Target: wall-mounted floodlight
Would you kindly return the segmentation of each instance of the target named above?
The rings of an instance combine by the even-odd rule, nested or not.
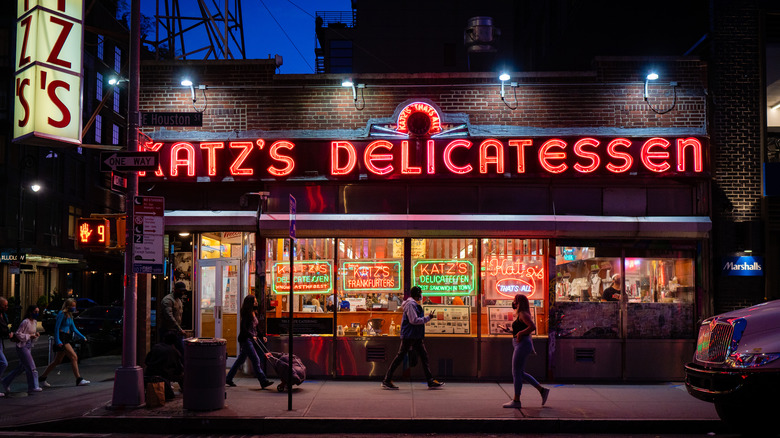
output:
[[[352,78],[347,78],[342,81],[341,86],[344,87],[349,87],[352,91],[353,101],[356,109],[361,110],[365,107],[365,101],[362,90],[365,88],[365,84],[355,84]],[[358,106],[358,100],[357,89],[361,90],[360,96],[362,101],[362,106]]]
[[[669,86],[671,86],[673,91],[674,96],[673,101],[671,107],[665,110],[656,110],[650,103],[648,99],[649,95],[648,90],[650,81],[655,81],[659,79],[659,75],[655,72],[650,72],[646,77],[644,85],[644,89],[643,98],[648,105],[651,110],[657,114],[665,114],[673,110],[676,105],[676,92],[677,82],[669,82]]]
[[[42,186],[40,184],[36,183],[32,183],[30,186],[30,188],[32,191],[37,193],[38,192],[42,189]]]
[[[193,82],[188,78],[186,78],[181,81],[181,85],[185,87],[189,87],[191,91],[191,95],[192,101],[194,104],[196,101],[196,97],[193,85]]]
[[[128,82],[128,79],[124,78],[116,77],[114,76],[109,79],[108,84],[113,86],[120,85],[120,84]]]
[[[504,85],[505,87],[505,82],[510,80],[510,76],[507,72],[503,72],[499,75],[499,79],[501,82],[500,96],[502,101],[509,109],[513,110],[517,109],[517,98],[516,94],[517,82],[511,82],[510,85],[512,88],[514,93],[514,97],[515,105],[511,106],[505,99],[505,92]]]

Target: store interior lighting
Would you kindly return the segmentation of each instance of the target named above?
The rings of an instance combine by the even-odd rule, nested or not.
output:
[[[356,109],[361,110],[365,107],[365,99],[363,93],[363,89],[365,88],[365,84],[355,84],[352,78],[347,78],[342,81],[341,86],[351,88],[352,91],[353,101]],[[363,103],[359,106],[358,99],[358,95],[357,90],[360,89],[360,99]]]
[[[653,71],[649,73],[646,77],[644,84],[644,89],[643,98],[646,103],[651,110],[657,114],[665,114],[671,111],[675,108],[677,96],[676,95],[677,82],[669,82],[668,85],[672,88],[673,94],[673,103],[668,109],[664,110],[659,110],[653,107],[649,100],[649,86],[651,81],[655,81],[659,79],[659,74]]]
[[[517,104],[517,99],[516,90],[518,85],[517,82],[510,82],[510,86],[512,87],[514,94],[514,106],[510,105],[505,98],[505,83],[511,79],[510,75],[506,72],[502,72],[499,76],[499,80],[501,81],[501,87],[500,94],[502,102],[510,109],[513,110],[517,109],[518,105]]]

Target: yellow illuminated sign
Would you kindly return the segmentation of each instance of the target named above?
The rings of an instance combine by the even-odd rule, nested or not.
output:
[[[14,92],[15,96],[14,113],[14,141],[36,144],[53,144],[57,142],[81,144],[81,77],[83,42],[83,30],[82,26],[83,0],[17,0],[18,17],[16,26],[17,40],[16,46]]]

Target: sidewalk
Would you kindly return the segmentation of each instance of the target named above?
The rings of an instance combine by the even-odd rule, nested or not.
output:
[[[161,408],[108,409],[112,398],[114,370],[121,364],[118,356],[84,359],[80,365],[83,375],[94,383],[85,387],[76,387],[68,365],[61,365],[49,381],[54,386],[30,397],[22,392],[0,400],[0,430],[24,430],[104,433],[121,431],[139,433],[211,433],[234,434],[295,433],[367,433],[486,432],[627,433],[694,433],[723,432],[726,428],[718,419],[713,405],[690,397],[681,383],[636,384],[544,384],[552,389],[547,404],[542,408],[539,393],[529,386],[524,386],[521,410],[502,408],[512,390],[511,382],[448,382],[441,390],[428,390],[424,382],[396,381],[399,391],[381,390],[378,381],[308,380],[294,390],[292,410],[288,410],[288,394],[276,392],[275,385],[263,391],[253,377],[236,378],[237,387],[226,387],[226,406],[222,409],[211,411],[191,411],[183,409],[181,395]],[[14,391],[27,391],[21,376],[12,387]]]

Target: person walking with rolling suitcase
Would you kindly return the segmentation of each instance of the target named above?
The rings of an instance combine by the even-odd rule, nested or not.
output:
[[[257,315],[258,303],[256,297],[250,294],[244,298],[240,311],[240,331],[238,336],[238,340],[240,347],[240,353],[235,362],[226,376],[226,384],[232,387],[236,386],[233,380],[238,370],[243,364],[248,357],[252,363],[255,375],[263,389],[275,383],[268,379],[262,369],[261,364],[261,358],[255,345],[259,346],[261,337],[264,343],[268,339],[262,336],[262,332]],[[264,360],[265,354],[261,353]]]

